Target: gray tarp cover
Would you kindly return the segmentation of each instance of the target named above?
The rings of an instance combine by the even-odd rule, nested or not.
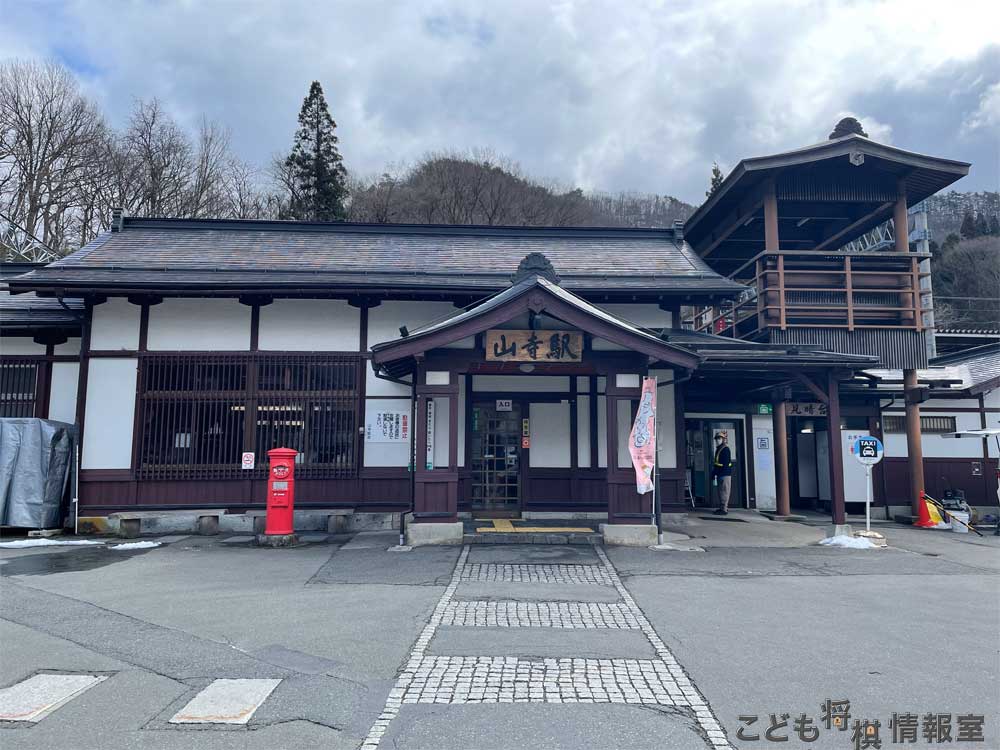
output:
[[[33,528],[56,528],[62,526],[64,494],[73,461],[76,427],[67,423],[33,418],[0,418],[0,525]]]

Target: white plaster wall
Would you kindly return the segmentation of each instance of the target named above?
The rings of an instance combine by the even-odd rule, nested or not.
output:
[[[671,382],[674,378],[674,371],[666,369],[649,371],[651,376],[656,376],[658,380],[657,399],[657,451],[658,457],[657,464],[659,468],[677,468],[677,437],[675,391],[675,386]],[[667,385],[659,385],[664,383],[671,383]]]
[[[626,400],[619,400],[617,403],[617,442],[618,464],[618,468],[632,468],[632,463],[628,448],[629,436],[632,426],[631,403]]]
[[[773,422],[770,416],[761,415],[752,417],[753,437],[753,452],[756,506],[760,510],[776,510],[776,483],[774,465],[774,445]],[[761,447],[761,440],[766,440],[766,448]]]
[[[570,377],[556,376],[510,375],[474,375],[473,380],[473,392],[491,391],[514,392],[538,392],[569,393],[570,385]]]
[[[598,468],[606,468],[608,464],[607,457],[608,452],[607,437],[607,410],[606,397],[600,394],[597,398],[597,420]],[[603,391],[602,377],[598,384],[598,391]]]
[[[449,399],[445,397],[433,398],[434,406],[434,435],[433,452],[435,468],[448,468],[449,452],[450,426],[449,422],[450,410]]]
[[[458,382],[459,387],[458,404],[457,426],[458,436],[458,467],[465,467],[466,430],[465,376],[458,376]]]
[[[627,348],[598,337],[594,337],[592,340],[591,345],[592,350],[599,351],[627,351]]]
[[[90,346],[91,350],[137,350],[139,343],[139,330],[141,307],[130,303],[125,298],[111,298],[106,302],[94,307],[91,327]]]
[[[152,351],[248,351],[250,346],[251,308],[235,299],[168,299],[158,305],[150,306],[147,348]]]
[[[645,303],[637,304],[617,303],[599,304],[600,308],[626,321],[641,327],[652,328],[669,328],[672,324],[672,316],[670,312],[660,309],[657,304]]]
[[[366,395],[371,396],[410,396],[411,392],[411,387],[407,385],[403,385],[376,377],[369,361],[365,363],[366,381]],[[409,376],[407,376],[406,380],[409,380]]]
[[[1000,409],[1000,390],[996,390],[984,395],[984,404],[987,409]],[[1000,428],[1000,413],[995,412],[988,412],[986,416],[986,420],[988,428]],[[998,440],[994,438],[989,440],[988,449],[988,456],[995,458],[1000,457],[1000,445],[998,445]]]
[[[842,445],[843,467],[845,502],[864,502],[868,496],[868,490],[870,486],[865,468],[853,456],[851,451],[856,440],[861,437],[868,437],[871,433],[867,430],[842,430],[841,435]]]
[[[132,438],[134,417],[137,365],[136,359],[98,358],[89,361],[88,386],[86,400],[86,421],[81,469],[127,469],[131,467]]]
[[[360,309],[351,306],[344,300],[280,299],[260,308],[259,349],[275,351],[360,351]]]
[[[529,465],[533,468],[569,468],[571,463],[570,402],[565,401],[556,403],[530,403],[531,446],[529,456]]]
[[[634,304],[612,303],[598,305],[603,309],[614,315],[640,327],[657,329],[672,327],[671,312],[661,310],[657,304]],[[592,349],[605,351],[624,350],[621,346],[617,345],[603,339],[595,338],[592,343]]]
[[[366,440],[364,448],[364,466],[369,467],[405,467],[409,466],[410,448],[409,441],[396,443],[374,442]],[[379,411],[396,411],[406,414],[409,421],[411,413],[411,399],[390,399],[368,398],[365,404],[366,418],[363,426],[368,424],[368,417]]]
[[[590,427],[590,396],[586,395],[579,395],[577,398],[577,436],[578,466],[586,468],[590,466],[591,456]]]
[[[0,338],[0,354],[5,355],[44,355],[46,352],[46,346],[42,344],[37,344],[29,337],[19,337],[5,336]]]
[[[73,362],[54,362],[52,369],[49,409],[49,419],[65,422],[72,424],[76,422],[76,412],[79,369],[79,363]]]
[[[79,355],[81,349],[81,340],[78,336],[74,338],[68,338],[66,342],[54,346],[53,351],[54,355],[69,356]]]
[[[406,326],[410,331],[414,331],[422,326],[460,313],[462,311],[449,302],[415,301],[386,301],[368,311],[368,346],[400,338],[399,326]],[[470,348],[474,346],[474,340],[454,343],[455,348],[463,347]]]
[[[924,458],[982,458],[982,441],[972,438],[945,438],[940,435],[924,433],[921,440]],[[981,429],[980,415],[976,412],[931,412],[925,410],[929,407],[954,409],[959,408],[971,408],[978,409],[978,400],[954,400],[934,399],[923,403],[922,416],[955,416],[957,430]],[[905,432],[895,433],[884,432],[884,443],[887,457],[908,457]],[[995,427],[1000,426],[1000,414],[987,412],[987,425]],[[883,415],[905,417],[905,411],[894,409],[890,411],[884,411]],[[991,456],[997,456],[995,441],[991,440]],[[989,409],[991,396],[996,403],[996,394],[989,394],[986,399],[986,405]]]

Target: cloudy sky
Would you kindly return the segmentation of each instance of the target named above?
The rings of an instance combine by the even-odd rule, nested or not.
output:
[[[841,115],[857,115],[873,138],[912,150],[973,162],[973,172],[956,187],[969,190],[999,189],[1000,179],[1000,5],[986,0],[792,1],[765,0],[621,1],[469,0],[416,2],[225,2],[0,0],[0,57],[53,57],[70,66],[116,125],[124,121],[135,97],[158,97],[182,124],[193,128],[203,113],[229,127],[236,151],[257,164],[290,147],[297,111],[312,79],[321,80],[340,132],[342,154],[352,171],[373,175],[389,164],[410,162],[429,151],[489,147],[514,159],[531,175],[589,189],[670,193],[695,204],[702,199],[713,159],[728,171],[740,158],[784,150],[823,140]]]

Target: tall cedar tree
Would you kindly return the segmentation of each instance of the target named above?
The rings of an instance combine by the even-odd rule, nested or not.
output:
[[[960,234],[963,239],[971,239],[977,236],[975,217],[971,211],[967,211],[963,217],[960,228]]]
[[[717,162],[714,162],[711,174],[710,189],[706,193],[706,197],[711,197],[720,187],[723,181],[724,177]]]
[[[345,200],[347,196],[347,173],[337,148],[338,139],[334,133],[336,125],[329,112],[322,88],[318,81],[313,81],[298,116],[299,125],[291,154],[286,158],[286,166],[290,169],[293,187],[289,208],[289,217],[299,220],[326,221],[343,221],[346,217]]]

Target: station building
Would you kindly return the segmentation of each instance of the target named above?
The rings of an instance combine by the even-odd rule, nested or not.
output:
[[[712,434],[725,429],[735,462],[732,505],[788,514],[797,508],[823,509],[837,525],[865,499],[864,475],[844,456],[856,435],[883,436],[891,457],[873,475],[875,504],[907,514],[926,478],[921,427],[934,429],[920,404],[958,385],[986,425],[1000,421],[997,378],[980,368],[966,380],[937,377],[932,366],[929,256],[909,247],[906,209],[965,175],[970,165],[911,153],[850,135],[793,152],[741,162],[688,222],[665,229],[534,228],[115,218],[111,230],[65,259],[9,277],[0,366],[48,368],[49,387],[76,374],[75,386],[31,414],[75,421],[81,433],[80,514],[101,515],[127,509],[262,508],[266,494],[266,450],[279,446],[297,449],[297,508],[351,508],[360,513],[413,512],[414,523],[450,523],[463,514],[532,517],[588,517],[614,524],[647,525],[652,497],[638,494],[626,445],[643,375],[658,377],[658,468],[664,512],[711,505]],[[956,483],[979,462],[972,504],[995,505],[996,453],[976,443],[968,467],[952,469]],[[887,251],[855,252],[844,245],[890,218],[896,218],[896,245]],[[62,316],[50,330],[9,324],[20,299]],[[244,452],[255,456],[254,469],[241,465]],[[11,399],[5,386],[0,401],[6,415]]]

